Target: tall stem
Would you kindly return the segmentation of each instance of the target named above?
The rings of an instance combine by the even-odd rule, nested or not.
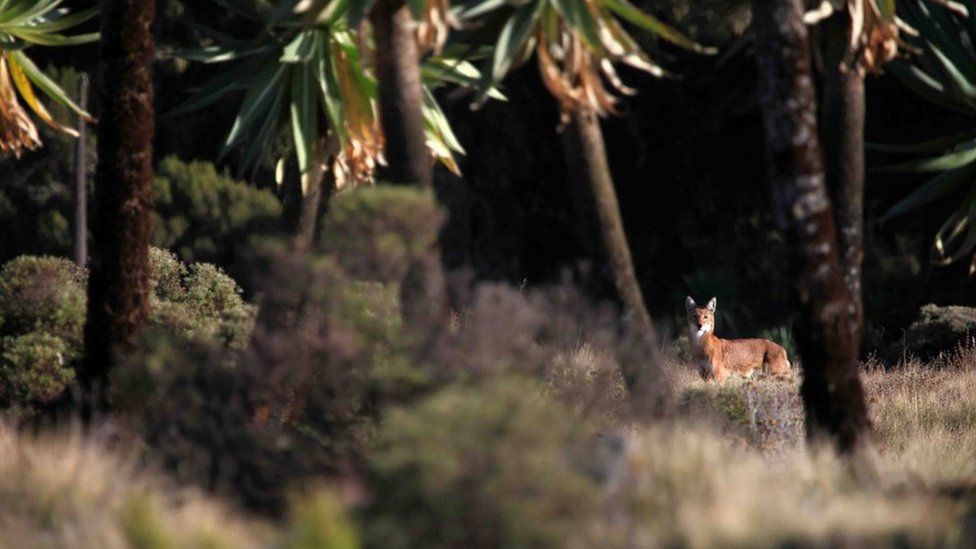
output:
[[[623,374],[628,387],[635,396],[645,391],[644,383],[652,383],[661,365],[653,321],[649,315],[635,271],[614,185],[607,160],[605,146],[599,120],[595,114],[587,110],[581,110],[573,113],[568,127],[564,129],[564,149],[570,173],[581,180],[579,186],[589,189],[595,205],[603,247],[609,261],[616,290],[623,305],[626,319],[631,328],[637,332],[650,362],[641,372],[628,368]]]
[[[73,253],[74,261],[81,268],[87,267],[88,259],[87,232],[88,232],[87,215],[88,170],[87,157],[87,125],[84,117],[79,117],[78,135],[75,152],[75,177],[73,195],[73,226],[74,232]],[[79,84],[79,106],[86,111],[88,105],[88,98],[89,84],[87,75],[82,73]]]
[[[150,287],[149,245],[152,228],[152,139],[154,131],[154,111],[152,77],[154,0],[108,0],[101,3],[101,41],[102,77],[98,90],[102,113],[98,127],[98,161],[96,173],[95,200],[97,211],[92,223],[93,249],[88,287],[88,315],[85,330],[85,358],[79,374],[83,395],[82,416],[89,420],[96,411],[108,409],[107,386],[109,374],[121,353],[134,345],[147,322]]]
[[[828,190],[834,207],[834,219],[838,231],[844,280],[851,298],[853,329],[862,333],[864,316],[861,287],[863,252],[863,202],[865,169],[864,146],[865,103],[864,77],[854,68],[847,65],[851,27],[850,17],[846,10],[842,10],[823,23],[824,53],[824,84],[822,122],[822,138]]]
[[[414,30],[416,25],[408,8],[402,0],[377,0],[371,14],[375,43],[375,58],[381,120],[385,141],[385,157],[387,165],[381,172],[381,177],[389,182],[399,184],[415,184],[425,188],[432,187],[432,166],[426,147],[422,109],[423,95],[416,38]]]
[[[329,193],[329,189],[323,189],[326,173],[325,169],[328,153],[328,148],[324,139],[320,139],[313,148],[308,173],[300,175],[300,180],[304,180],[300,193],[294,239],[296,249],[304,251],[310,248],[314,241],[318,224],[319,213],[323,197]]]
[[[777,222],[786,236],[791,252],[789,268],[796,283],[796,294],[800,315],[796,336],[803,367],[802,395],[806,414],[807,435],[810,439],[831,438],[841,452],[854,452],[869,438],[870,428],[863,388],[858,374],[857,353],[860,339],[849,312],[852,306],[842,274],[833,215],[827,192],[817,126],[815,93],[809,58],[810,50],[806,26],[802,20],[802,6],[799,0],[753,0],[753,21],[770,179]]]

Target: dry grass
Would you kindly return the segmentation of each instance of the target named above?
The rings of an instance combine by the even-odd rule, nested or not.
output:
[[[874,363],[867,364],[863,375],[876,431],[876,449],[855,463],[844,462],[825,449],[809,450],[803,442],[803,422],[797,382],[761,379],[716,385],[702,383],[688,365],[673,363],[673,386],[678,398],[678,418],[671,423],[640,427],[608,426],[604,434],[610,451],[600,458],[602,505],[585,523],[588,534],[571,541],[570,546],[635,547],[662,546],[712,547],[833,546],[965,546],[971,534],[966,525],[976,506],[976,348],[969,346],[930,365],[913,362],[888,370]],[[176,489],[140,468],[132,455],[106,450],[106,444],[71,433],[34,438],[0,427],[0,547],[201,547],[356,546],[356,535],[330,499],[316,500],[294,514],[292,523],[264,524],[199,493]],[[560,367],[550,371],[571,385],[599,378],[595,350],[583,346],[561,357]],[[560,389],[550,380],[547,390],[559,398]],[[340,526],[321,526],[337,519]]]
[[[75,433],[67,433],[54,436],[32,437],[0,425],[0,547],[34,548],[63,547],[121,548],[126,547],[166,548],[175,547],[257,547],[268,539],[269,528],[231,512],[223,505],[198,493],[169,487],[139,469],[133,457],[107,450],[104,444]]]
[[[672,427],[643,430],[631,435],[625,454],[627,475],[620,483],[620,494],[631,510],[619,521],[629,540],[638,544],[674,544],[702,547],[731,545],[766,546],[797,543],[819,545],[906,544],[911,546],[956,545],[969,537],[964,523],[976,504],[976,348],[970,345],[927,365],[912,361],[887,371],[873,363],[865,366],[863,377],[876,433],[875,450],[855,464],[843,463],[827,450],[808,450],[803,443],[803,423],[797,383],[762,379],[714,385],[700,382],[690,369],[677,371],[674,382],[684,420]]]

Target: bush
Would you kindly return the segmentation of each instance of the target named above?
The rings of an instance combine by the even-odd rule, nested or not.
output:
[[[153,247],[150,250],[150,264],[153,295],[161,301],[183,301],[186,297],[186,291],[183,285],[183,280],[187,273],[187,267],[171,251]]]
[[[32,332],[25,335],[4,338],[0,340],[0,407],[8,408],[14,416],[26,414],[32,405],[44,405],[55,401],[74,380],[75,373],[71,363],[71,349],[62,339],[42,332]]]
[[[387,185],[360,189],[337,196],[330,206],[330,213],[325,219],[322,238],[324,249],[352,276],[358,279],[398,283],[402,280],[411,261],[424,255],[436,241],[444,216],[432,194],[404,187]]]
[[[266,190],[256,188],[219,173],[210,162],[184,162],[175,157],[167,157],[161,162],[154,183],[155,202],[153,242],[155,246],[174,250],[184,261],[207,262],[230,268],[252,244],[254,238],[279,231],[281,204],[274,194]]]
[[[0,335],[16,335],[35,331],[54,335],[74,344],[80,344],[85,315],[86,298],[84,285],[85,273],[68,260],[60,258],[23,256],[6,263],[0,270],[0,316],[3,320],[0,330]]]
[[[235,355],[207,343],[176,341],[163,333],[148,339],[145,349],[112,375],[113,402],[140,426],[147,444],[153,448],[153,454],[181,482],[195,484],[239,500],[251,508],[278,515],[285,511],[289,492],[300,488],[310,478],[336,471],[334,452],[295,426],[284,424],[268,417],[266,403],[254,397],[261,394],[257,389],[266,381],[259,373],[238,364]]]
[[[86,273],[67,260],[59,258],[22,256],[9,262],[0,269],[0,353],[4,357],[0,369],[0,405],[16,415],[29,415],[34,405],[48,403],[58,398],[73,381],[74,362],[81,356],[82,335],[86,312]],[[183,265],[172,253],[157,249],[150,249],[151,273],[150,324],[186,338],[216,342],[226,347],[243,347],[253,329],[254,309],[243,301],[240,289],[235,282],[214,266],[205,264]]]
[[[381,402],[392,396],[410,393],[427,379],[405,363],[390,326],[399,326],[364,296],[372,289],[349,280],[329,258],[276,251],[266,259],[269,270],[258,285],[262,295],[260,313],[249,345],[230,350],[209,344],[153,337],[143,356],[137,356],[113,378],[117,402],[140,422],[147,441],[179,479],[235,496],[254,509],[276,515],[285,511],[290,491],[301,489],[312,478],[342,476],[362,460],[363,447]],[[203,283],[205,290],[190,290],[186,294],[201,296],[202,309],[219,313],[222,293]]]
[[[282,545],[283,549],[355,549],[360,547],[358,532],[348,520],[341,506],[336,500],[335,496],[326,491],[320,491],[293,503],[291,515],[291,523]]]
[[[370,462],[375,488],[374,504],[365,516],[365,535],[369,546],[383,547],[561,547],[576,543],[586,547],[588,527],[601,498],[595,482],[580,472],[572,457],[587,435],[587,430],[569,419],[571,415],[563,406],[542,396],[539,385],[516,377],[475,386],[450,386],[413,406],[394,410],[381,426]]]
[[[185,281],[185,301],[188,306],[198,316],[217,318],[234,309],[242,306],[241,289],[235,281],[226,275],[216,266],[204,263],[199,263],[191,266]]]

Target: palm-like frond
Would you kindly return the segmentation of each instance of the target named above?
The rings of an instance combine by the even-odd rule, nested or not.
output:
[[[910,55],[893,61],[888,66],[890,71],[921,96],[939,106],[970,115],[976,115],[976,20],[976,3],[972,0],[900,0],[898,4],[899,14],[907,24],[918,31],[916,36],[907,35],[906,40]],[[959,206],[937,231],[934,243],[936,261],[941,264],[953,263],[972,253],[976,247],[976,128],[964,132],[909,146],[868,145],[876,150],[888,153],[914,155],[914,159],[893,164],[881,169],[892,171],[935,172],[937,176],[892,207],[885,218],[901,215],[943,197],[959,195],[961,199]],[[976,253],[970,265],[970,273],[976,273]]]
[[[290,125],[295,154],[302,174],[309,173],[315,145],[324,140],[331,155],[328,168],[333,171],[338,188],[372,181],[376,166],[383,162],[383,135],[379,122],[376,79],[368,62],[371,57],[369,36],[360,36],[347,25],[348,5],[345,1],[287,0],[278,4],[274,14],[267,17],[267,30],[252,42],[219,41],[200,48],[174,52],[177,56],[205,63],[224,63],[230,66],[170,114],[203,108],[234,91],[246,90],[237,118],[225,141],[224,152],[240,147],[244,152],[242,169],[247,169],[268,149],[280,129]],[[470,85],[470,81],[480,82],[480,74],[469,63],[443,53],[429,58],[423,72],[427,98],[423,108],[428,149],[447,167],[457,173],[454,155],[463,151],[429,89],[448,83]]]
[[[918,33],[896,15],[896,0],[822,0],[819,6],[805,14],[804,23],[814,24],[832,16],[837,10],[846,10],[850,24],[850,41],[847,58],[844,60],[845,68],[852,68],[862,74],[880,72],[883,66],[895,58],[900,50],[907,45],[902,38],[903,33],[914,37]],[[948,5],[955,6],[951,0],[932,0]]]
[[[54,120],[36,92],[35,88],[49,99],[66,106],[87,120],[91,120],[90,115],[75,104],[67,94],[32,62],[24,51],[32,45],[49,46],[67,46],[92,42],[98,39],[98,34],[66,35],[62,33],[90,20],[97,12],[96,8],[74,12],[59,7],[63,0],[6,0],[0,3],[0,150],[18,156],[25,150],[33,150],[41,146],[38,129],[19,101],[23,101],[42,122],[69,135],[77,136],[77,131]]]
[[[634,92],[622,82],[615,69],[615,64],[623,64],[656,76],[665,75],[664,69],[642,50],[625,26],[629,25],[683,48],[703,53],[712,51],[701,46],[656,18],[638,9],[627,0],[531,0],[518,2],[501,0],[468,0],[455,8],[456,17],[464,24],[474,26],[500,21],[501,26],[492,48],[493,54],[483,69],[487,79],[478,103],[485,100],[491,87],[497,85],[511,69],[535,54],[544,83],[559,103],[563,115],[581,109],[588,109],[601,115],[614,112],[619,94],[627,95]]]

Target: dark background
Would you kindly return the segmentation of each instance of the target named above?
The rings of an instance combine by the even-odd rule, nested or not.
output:
[[[747,40],[740,40],[741,16],[723,16],[699,25],[686,24],[701,42],[720,45],[722,54],[708,57],[686,55],[648,44],[675,74],[663,80],[628,71],[621,74],[639,93],[621,101],[619,114],[603,121],[606,145],[639,280],[652,314],[668,329],[681,321],[686,293],[701,301],[717,295],[721,335],[738,336],[789,324],[785,306],[791,287],[783,278],[781,238],[773,226],[764,167],[760,118],[756,100],[754,63]],[[532,61],[505,82],[506,103],[494,102],[472,112],[468,98],[447,91],[440,99],[467,154],[460,159],[462,179],[438,169],[436,189],[451,214],[442,239],[445,264],[453,270],[467,269],[476,280],[500,280],[538,286],[571,277],[596,298],[613,297],[588,199],[567,177],[555,104],[540,82]],[[915,176],[869,173],[866,185],[866,228],[864,294],[868,321],[866,347],[870,349],[896,341],[923,303],[976,305],[976,285],[962,264],[943,269],[929,262],[932,236],[951,205],[951,199],[882,225],[879,216],[924,179]],[[158,111],[162,116],[214,72],[214,67],[188,65],[165,58],[168,49],[193,42],[193,31],[181,21],[187,17],[244,37],[254,30],[209,2],[161,1],[156,86]],[[867,141],[907,144],[973,124],[922,101],[889,75],[868,77]],[[158,119],[155,159],[176,155],[184,159],[215,160],[239,104],[231,100],[194,115]],[[92,72],[96,53],[91,47],[32,51],[41,66],[69,66]],[[27,243],[6,249],[26,253],[64,253],[68,250],[31,248],[30,235],[15,235],[6,229],[4,239],[20,239]],[[274,189],[270,158],[249,179],[255,185]],[[233,172],[237,159],[231,156],[217,163]],[[869,155],[868,168],[883,165],[886,159]],[[653,10],[668,2],[646,2]]]

